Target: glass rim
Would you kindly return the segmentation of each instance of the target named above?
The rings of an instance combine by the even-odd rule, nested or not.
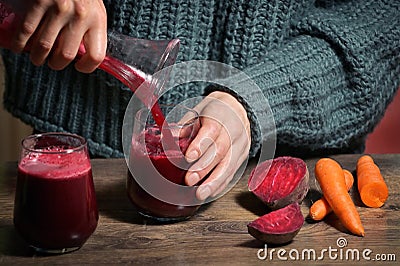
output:
[[[29,135],[22,139],[21,144],[22,148],[30,152],[46,154],[67,154],[82,150],[83,149],[87,146],[87,140],[83,137],[79,135],[71,133],[63,132],[48,132],[46,133],[41,133]],[[46,137],[47,136],[56,136],[61,137],[59,136],[69,137],[80,140],[80,144],[75,147],[64,149],[60,151],[50,151],[41,149],[37,149],[29,147],[27,147],[27,141],[30,140],[38,139],[42,137]]]
[[[191,126],[195,124],[200,118],[200,116],[198,112],[192,108],[185,106],[181,104],[160,104],[161,110],[163,106],[164,107],[171,107],[175,108],[177,106],[185,109],[189,112],[191,112],[194,116],[183,124],[173,123],[167,123],[167,125],[162,125],[169,129],[182,129],[180,128]],[[141,114],[147,111],[151,117],[151,112],[149,108],[145,107],[143,107],[138,110],[135,115],[135,120],[138,121],[142,124],[147,125],[147,121],[142,121],[142,119],[140,119]],[[168,116],[168,114],[166,114],[166,119]]]

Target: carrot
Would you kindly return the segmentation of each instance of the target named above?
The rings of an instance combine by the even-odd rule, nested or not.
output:
[[[343,171],[340,165],[335,160],[328,158],[322,158],[316,163],[315,170],[315,174],[325,198],[338,218],[344,226],[346,228],[352,233],[356,235],[363,236],[365,235],[361,220],[356,208],[346,188],[345,180]]]
[[[312,204],[309,211],[310,216],[313,220],[318,221],[322,220],[325,216],[332,212],[332,209],[327,201],[323,195],[322,198],[321,198]],[[345,181],[347,191],[349,191],[353,185],[354,181],[354,180],[353,176],[351,172],[345,169],[343,169],[343,170]]]
[[[371,156],[367,155],[363,155],[357,162],[357,168],[358,190],[362,201],[366,206],[375,208],[379,208],[384,204],[388,197],[388,188],[382,176],[379,168],[374,162]]]

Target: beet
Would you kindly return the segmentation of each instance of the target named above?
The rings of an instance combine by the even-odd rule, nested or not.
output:
[[[251,172],[248,184],[249,189],[272,210],[277,210],[295,202],[301,203],[305,197],[309,189],[309,175],[306,163],[302,159],[287,156],[285,157],[279,157],[272,160],[267,160],[261,163]]]
[[[257,219],[247,225],[249,234],[261,241],[268,244],[277,244],[275,245],[284,244],[290,242],[297,234],[300,230],[304,222],[304,218],[301,212],[300,205],[296,202],[283,208],[276,210],[264,215]]]

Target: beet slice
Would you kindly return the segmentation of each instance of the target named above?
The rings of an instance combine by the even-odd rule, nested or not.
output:
[[[249,189],[272,210],[277,210],[295,202],[301,203],[305,197],[309,189],[309,174],[306,163],[301,159],[288,156],[283,157],[278,157],[272,160],[267,160],[261,163],[251,172],[248,184]]]
[[[260,217],[247,225],[249,234],[255,238],[265,243],[270,244],[277,244],[275,245],[284,244],[290,242],[297,234],[300,230],[304,222],[304,218],[301,211],[300,206],[297,202],[295,202],[283,208],[271,212]]]

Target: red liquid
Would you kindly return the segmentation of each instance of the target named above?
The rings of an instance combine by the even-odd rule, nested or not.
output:
[[[131,153],[131,170],[136,178],[139,178],[140,185],[128,170],[127,185],[128,196],[139,212],[145,215],[163,220],[162,218],[180,220],[192,216],[199,207],[201,203],[195,196],[196,187],[187,187],[183,190],[178,186],[165,184],[165,178],[175,184],[185,186],[184,178],[189,166],[184,157],[184,153],[192,139],[187,138],[175,139],[182,151],[178,150],[170,150],[164,151],[161,142],[160,136],[149,132],[153,132],[158,128],[150,128],[146,133],[146,150],[141,147],[139,143],[133,143]],[[154,188],[156,192],[159,192],[172,197],[171,199],[175,204],[165,202],[149,194],[140,184]],[[158,173],[153,169],[155,168]]]
[[[82,246],[85,242],[96,229],[98,220],[98,213],[90,163],[85,154],[75,153],[69,154],[39,154],[36,162],[26,157],[21,160],[18,168],[17,185],[14,210],[14,223],[16,228],[25,240],[34,247],[45,249],[58,249],[78,247]]]
[[[149,81],[133,67],[126,64],[111,56],[107,55],[99,66],[99,68],[110,74],[119,80],[125,85],[130,88],[131,91],[135,93],[137,89],[145,82],[147,83],[137,96],[149,109],[151,107],[151,113],[157,125],[163,128],[163,133],[165,137],[166,145],[172,148],[176,148],[177,144],[173,140],[172,134],[166,127],[162,127],[165,123],[165,117],[160,107],[156,97],[158,95],[154,95],[154,88],[150,86]],[[19,19],[18,14],[14,12],[11,6],[0,0],[0,46],[7,49],[11,48],[11,38],[16,29],[16,24]],[[84,45],[82,43],[77,54],[77,58],[81,57],[86,53]]]
[[[11,36],[13,36],[13,32],[15,31],[15,23],[13,23],[16,15],[13,13],[11,7],[5,4],[0,2],[0,47],[7,48],[8,50],[11,46],[10,39],[11,41]]]
[[[171,132],[170,131],[164,115],[157,100],[156,95],[154,95],[154,89],[149,82],[149,81],[139,74],[135,69],[112,57],[106,56],[102,63],[100,64],[99,68],[110,74],[111,74],[119,80],[125,85],[130,88],[131,91],[135,93],[137,89],[143,84],[144,84],[141,90],[137,93],[137,97],[142,101],[145,106],[149,108],[153,118],[156,124],[162,129],[165,140],[165,144],[171,149],[177,149],[177,143],[175,142]],[[84,54],[84,48],[80,48],[80,55]],[[125,72],[130,74],[129,78],[126,77]]]
[[[144,83],[145,85],[141,91],[136,96],[149,108],[156,124],[162,128],[165,139],[166,145],[172,148],[176,148],[177,144],[174,141],[171,132],[166,128],[168,127],[163,113],[160,107],[153,88],[148,80],[133,67],[128,65],[113,57],[106,55],[99,67],[101,69],[115,77],[125,85],[130,88],[131,91],[135,93],[137,89]],[[0,47],[11,49],[11,39],[16,29],[17,22],[19,19],[17,14],[13,12],[12,7],[0,1]],[[83,42],[79,48],[77,58],[82,57],[86,52]]]

